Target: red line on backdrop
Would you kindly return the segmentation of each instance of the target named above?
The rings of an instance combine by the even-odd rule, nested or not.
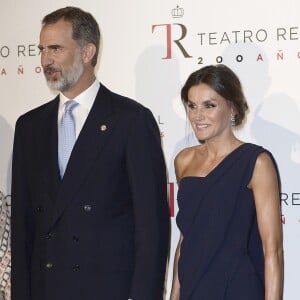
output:
[[[174,182],[169,182],[168,185],[169,202],[169,209],[170,217],[174,217]]]

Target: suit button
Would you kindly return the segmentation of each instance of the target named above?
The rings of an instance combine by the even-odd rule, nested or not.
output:
[[[92,208],[92,206],[88,204],[86,205],[84,205],[84,211],[88,213],[91,212]]]
[[[35,209],[39,212],[44,212],[44,208],[41,206],[39,206]]]
[[[46,235],[46,239],[50,240],[51,239],[54,237],[54,234],[50,232],[51,233],[49,233]]]
[[[73,269],[74,272],[76,272],[80,270],[80,266],[77,264],[75,265],[74,265],[72,269]]]
[[[79,242],[79,237],[75,236],[73,236],[72,239],[74,242]]]
[[[48,262],[47,264],[46,262],[46,268],[48,269],[52,269],[53,267],[53,263],[52,262]]]

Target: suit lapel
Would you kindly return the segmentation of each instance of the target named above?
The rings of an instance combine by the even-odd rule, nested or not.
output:
[[[113,112],[112,101],[110,101],[110,93],[102,84],[85,123],[75,144],[68,163],[60,188],[57,199],[54,207],[51,225],[54,225],[65,209],[75,197],[78,190],[85,179],[89,174],[89,172],[100,152],[106,144],[107,140],[111,135],[114,125],[116,122],[116,116]]]
[[[54,201],[56,198],[60,183],[57,160],[57,117],[59,98],[59,97],[45,105],[38,123],[39,125],[36,129],[36,134],[35,145],[32,145],[36,151],[35,173],[37,171],[36,177],[38,181],[36,188],[40,197],[40,205],[46,207],[48,214],[45,214],[45,223],[51,222],[50,221]]]

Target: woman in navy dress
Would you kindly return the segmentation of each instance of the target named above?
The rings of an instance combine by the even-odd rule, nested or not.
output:
[[[234,72],[224,65],[220,65],[207,66],[191,74],[182,89],[181,96],[189,120],[200,145],[183,149],[175,158],[175,169],[179,188],[177,197],[179,209],[176,221],[181,233],[175,256],[172,290],[169,300],[282,300],[283,256],[279,177],[276,164],[271,153],[258,145],[243,142],[234,136],[232,127],[241,124],[248,108],[239,79]]]

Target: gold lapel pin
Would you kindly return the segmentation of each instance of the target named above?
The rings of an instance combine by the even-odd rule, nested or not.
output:
[[[106,131],[107,130],[107,126],[105,125],[101,125],[100,128],[101,131]]]

